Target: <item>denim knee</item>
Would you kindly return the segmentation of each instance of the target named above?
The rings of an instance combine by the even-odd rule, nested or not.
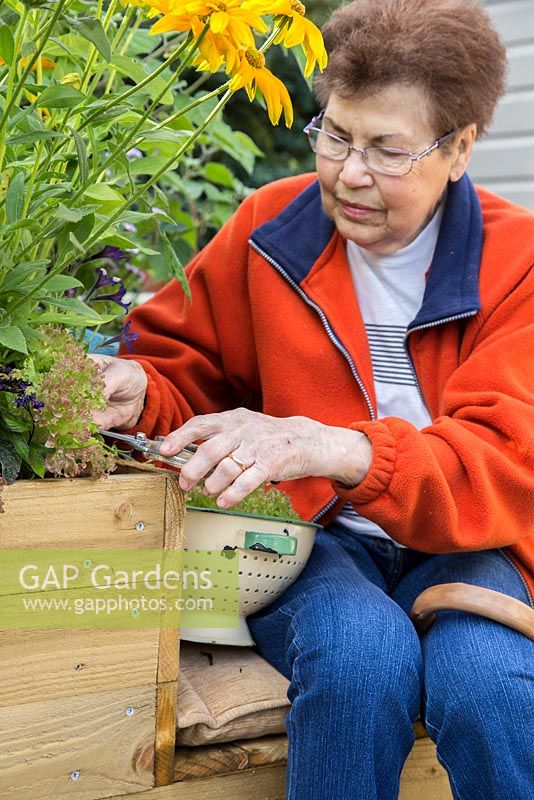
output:
[[[511,726],[518,728],[525,719],[525,709],[534,709],[534,697],[531,643],[520,634],[496,623],[459,612],[446,612],[427,635],[428,641],[423,643],[425,666],[425,716],[430,728],[445,735],[447,731],[468,730],[475,736],[494,730],[497,722],[501,731]],[[531,714],[531,726],[534,722],[534,710]]]
[[[302,692],[311,692],[318,701],[342,704],[356,701],[366,707],[368,713],[378,710],[385,704],[397,700],[410,706],[412,715],[416,716],[419,708],[422,677],[422,664],[420,642],[410,621],[403,611],[375,586],[367,598],[361,594],[354,598],[323,591],[320,595],[311,595],[299,604],[287,629],[287,657],[293,668],[289,697],[292,701]]]

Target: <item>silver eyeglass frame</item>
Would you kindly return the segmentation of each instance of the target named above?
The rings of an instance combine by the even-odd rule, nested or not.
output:
[[[325,108],[319,114],[312,118],[312,120],[304,127],[303,132],[307,134],[311,149],[315,154],[317,152],[312,145],[312,141],[309,134],[313,131],[320,133],[344,145],[347,151],[343,157],[337,158],[320,154],[321,157],[335,162],[342,163],[349,157],[352,151],[356,152],[361,154],[366,165],[371,171],[395,177],[402,177],[410,173],[414,163],[429,155],[448,141],[457,133],[456,129],[435,140],[434,142],[419,153],[415,153],[397,148],[375,146],[360,148],[354,146],[343,139],[317,126],[322,120],[325,113]],[[393,154],[403,155],[409,157],[410,161],[409,169],[405,172],[388,172],[369,165],[368,154],[367,150],[373,150],[375,149],[384,150]]]

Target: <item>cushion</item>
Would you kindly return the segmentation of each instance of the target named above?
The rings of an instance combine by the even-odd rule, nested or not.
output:
[[[176,745],[198,745],[259,737],[270,734],[285,733],[285,717],[290,705],[287,695],[289,681],[256,653],[254,648],[199,644],[182,641],[180,647],[180,668],[178,686],[177,731]]]

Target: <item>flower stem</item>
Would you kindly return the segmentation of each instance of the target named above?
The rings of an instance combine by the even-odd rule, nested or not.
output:
[[[15,75],[16,75],[16,66],[19,53],[21,40],[28,17],[29,9],[25,6],[18,24],[14,39],[14,48],[13,59],[8,71],[8,83],[6,89],[6,102],[4,115],[0,123],[0,172],[2,170],[6,147],[6,127],[5,122],[8,118],[9,112],[13,104]]]
[[[80,131],[91,122],[99,116],[114,106],[119,104],[145,86],[158,76],[180,56],[188,46],[191,40],[190,34],[188,35],[180,47],[157,68],[139,83],[127,90],[117,97],[112,99],[103,106],[90,114],[83,121],[80,126]]]
[[[51,20],[48,25],[43,31],[42,40],[36,51],[28,62],[18,81],[17,85],[13,91],[11,96],[5,107],[3,115],[0,119],[0,138],[6,126],[11,109],[16,102],[35,63],[40,56],[56,23],[69,0],[59,0],[58,5]],[[25,20],[27,15],[26,7],[22,18]],[[2,162],[0,159],[0,170],[2,166]],[[17,51],[15,49],[15,59],[17,55]]]

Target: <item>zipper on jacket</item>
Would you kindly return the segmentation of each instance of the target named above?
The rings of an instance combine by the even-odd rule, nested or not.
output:
[[[310,300],[300,287],[273,258],[263,250],[250,238],[249,243],[253,250],[263,257],[267,262],[277,270],[307,304],[314,309],[319,316],[330,340],[334,345],[342,354],[348,363],[354,378],[364,397],[369,413],[371,421],[376,420],[376,416],[368,393],[350,355],[339,339],[335,336],[323,311],[317,304]],[[339,499],[339,495],[335,495],[325,507],[315,514],[311,521],[314,522],[326,513]]]
[[[479,312],[475,310],[444,318],[430,323],[426,323],[415,327],[406,332],[403,343],[406,354],[408,358],[409,365],[418,391],[423,404],[428,411],[426,401],[422,392],[411,354],[408,345],[408,338],[413,332],[423,330],[453,321],[470,317],[475,315]]]
[[[528,585],[524,577],[521,572],[517,566],[507,553],[506,553],[502,547],[498,550],[505,559],[512,567],[518,575],[524,587],[531,606],[534,608],[534,601]]]

